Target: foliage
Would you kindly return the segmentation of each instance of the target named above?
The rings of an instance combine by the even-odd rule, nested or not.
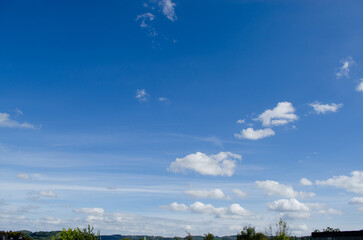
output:
[[[89,227],[81,229],[77,227],[78,228],[72,229],[73,228],[64,229],[61,231],[57,237],[53,237],[52,240],[97,240],[99,239],[100,234],[98,231],[97,235],[93,230],[95,229],[89,225],[87,226]]]
[[[189,233],[191,232],[186,232],[187,234],[187,236],[183,239],[188,240],[193,240],[193,238],[191,234]]]
[[[331,227],[327,227],[326,229],[323,229],[323,232],[340,232],[340,229],[339,228],[335,228],[335,229]]]
[[[242,233],[237,234],[237,240],[263,240],[267,239],[265,235],[262,233],[256,233],[255,228],[251,226],[245,226],[241,232]]]
[[[274,238],[276,240],[289,240],[289,234],[290,236],[289,230],[287,226],[287,223],[281,219],[280,219],[278,223],[276,224],[277,228],[276,234]]]
[[[32,240],[32,238],[28,236],[27,237],[24,233],[20,232],[14,232],[10,231],[6,232],[4,231],[0,231],[0,235],[1,237],[3,236],[8,239],[13,238],[15,240],[21,239],[24,240]]]
[[[205,240],[214,240],[214,235],[211,233],[207,233],[209,234],[205,234],[204,239]]]

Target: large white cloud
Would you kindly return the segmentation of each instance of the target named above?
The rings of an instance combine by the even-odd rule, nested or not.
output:
[[[319,114],[325,114],[329,112],[337,112],[342,106],[343,108],[343,104],[338,104],[334,103],[328,104],[322,104],[318,102],[314,102],[316,103],[311,103],[310,106],[313,107],[314,111]]]
[[[184,193],[190,196],[200,198],[210,198],[221,199],[228,198],[221,189],[213,189],[211,190],[186,190]]]
[[[256,181],[256,186],[264,190],[268,195],[278,195],[284,197],[292,198],[305,197],[311,197],[315,196],[315,194],[311,192],[298,192],[293,189],[292,186],[288,186],[277,182],[272,180],[268,180],[264,181]]]
[[[197,153],[188,155],[183,158],[178,158],[170,164],[169,170],[175,172],[184,172],[189,169],[199,173],[203,175],[211,175],[215,176],[219,175],[224,176],[232,176],[234,172],[236,164],[236,160],[241,160],[243,156],[229,152],[221,152],[215,155],[207,155],[198,151]]]
[[[257,120],[261,121],[263,126],[274,126],[283,125],[294,121],[298,119],[298,117],[295,113],[295,109],[291,103],[289,102],[279,102],[275,108],[266,110],[266,111],[259,115],[255,120]]]
[[[34,125],[27,123],[28,122],[21,123],[15,120],[11,119],[9,114],[7,113],[0,113],[0,127],[17,128],[24,128],[33,129],[35,128]]]
[[[338,79],[342,77],[349,77],[350,67],[355,63],[352,57],[350,56],[346,57],[348,58],[342,59],[340,61],[342,65],[341,66],[336,73],[336,76]]]
[[[214,207],[213,205],[209,204],[205,204],[201,202],[196,202],[188,206],[184,204],[180,204],[175,202],[167,206],[163,206],[163,208],[166,208],[173,211],[180,211],[184,212],[186,211],[201,214],[213,215],[217,217],[230,218],[238,218],[249,217],[253,216],[252,212],[249,211],[244,208],[238,204],[236,203],[229,205],[231,206],[225,207]]]
[[[252,128],[246,128],[248,129],[243,129],[240,133],[236,134],[234,134],[235,137],[241,139],[257,140],[271,136],[275,136],[275,132],[270,128],[261,129],[255,130]]]
[[[280,212],[285,212],[289,211],[296,212],[306,212],[310,211],[310,208],[306,205],[300,202],[296,199],[292,199],[283,199],[277,200],[273,202],[268,204],[269,209],[272,210]]]
[[[345,190],[349,192],[351,192],[363,195],[363,171],[355,171],[351,172],[351,176],[347,176],[343,175],[341,176],[335,176],[332,178],[322,181],[316,181],[316,184],[322,186],[331,186],[344,189]]]

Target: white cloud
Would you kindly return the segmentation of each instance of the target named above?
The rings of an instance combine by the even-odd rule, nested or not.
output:
[[[159,102],[163,102],[169,104],[170,102],[170,100],[168,98],[164,97],[159,97],[158,100]]]
[[[173,211],[181,211],[183,212],[188,211],[194,213],[202,214],[213,215],[217,217],[228,218],[238,218],[249,217],[253,216],[252,212],[249,211],[244,208],[238,204],[236,203],[232,204],[228,207],[214,207],[213,205],[209,204],[205,204],[201,202],[196,202],[188,206],[184,204],[180,204],[175,202],[167,206],[163,206],[163,208],[166,208]]]
[[[287,123],[292,122],[298,119],[298,117],[295,113],[295,109],[291,103],[289,102],[279,102],[275,108],[266,110],[266,111],[259,115],[255,120],[257,120],[261,121],[263,126],[275,126],[287,124]]]
[[[139,15],[136,17],[136,21],[141,20],[140,27],[143,28],[147,28],[151,26],[147,23],[152,21],[156,18],[155,17],[152,13],[148,12],[149,13],[146,13]]]
[[[352,198],[349,202],[351,204],[363,204],[363,197],[356,197]]]
[[[339,176],[335,176],[332,178],[328,179],[324,181],[316,181],[316,184],[322,186],[333,186],[333,187],[345,189],[346,191],[355,193],[363,195],[363,171],[354,171],[350,173],[353,176],[343,176],[345,175]]]
[[[193,197],[202,198],[210,198],[221,199],[228,198],[221,189],[215,189],[211,190],[188,190],[184,192],[186,194]]]
[[[175,3],[172,2],[172,0],[159,0],[158,4],[161,9],[163,13],[169,20],[174,21],[177,19],[177,15],[176,17],[174,6],[175,8]]]
[[[150,97],[148,93],[147,93],[145,89],[137,89],[136,94],[136,99],[140,102],[148,102]]]
[[[31,177],[27,174],[17,174],[16,177],[20,179],[29,180],[30,178]]]
[[[349,56],[345,59],[340,60],[340,61],[342,65],[338,70],[336,73],[336,76],[338,79],[342,77],[346,77],[349,78],[350,67],[355,63],[352,57],[350,56]]]
[[[269,209],[272,210],[280,212],[291,212],[289,211],[296,212],[306,212],[310,211],[310,208],[306,205],[300,202],[296,199],[292,198],[293,199],[283,199],[277,200],[273,202],[268,204]]]
[[[357,91],[362,92],[363,92],[363,78],[361,78],[360,81],[361,81],[356,88]]]
[[[239,124],[241,124],[245,123],[245,119],[241,119],[237,120],[238,125]]]
[[[235,137],[239,139],[243,139],[256,140],[262,139],[270,136],[274,136],[275,134],[275,132],[271,129],[270,128],[254,130],[253,128],[246,128],[248,129],[244,129],[238,134],[234,134]]]
[[[28,193],[28,199],[35,201],[39,199],[40,198],[56,198],[57,196],[54,192],[50,191],[40,191],[38,192],[32,192]]]
[[[183,158],[178,158],[170,164],[169,170],[173,172],[183,172],[188,169],[192,170],[199,173],[203,175],[209,175],[218,176],[216,175],[225,176],[232,176],[234,172],[236,164],[236,159],[241,160],[243,156],[229,152],[221,152],[215,155],[207,155],[198,151],[197,153],[188,155]]]
[[[324,114],[330,112],[337,112],[342,106],[343,108],[343,104],[337,104],[333,103],[329,104],[321,104],[318,102],[314,102],[316,103],[311,103],[310,106],[313,107],[314,111],[319,114]]]
[[[306,186],[310,186],[314,184],[309,180],[306,178],[302,178],[300,181],[301,185]]]
[[[247,194],[241,190],[239,189],[233,189],[233,193],[235,194],[240,198],[246,198],[247,196]]]
[[[292,198],[303,197],[311,197],[315,196],[315,193],[309,192],[298,192],[293,189],[292,186],[288,186],[277,182],[272,180],[268,180],[264,181],[256,181],[257,187],[258,187],[262,189],[269,195],[278,195],[284,197]]]
[[[87,214],[91,215],[95,215],[99,216],[104,214],[104,209],[102,208],[81,208],[79,209],[74,209],[73,211],[76,213]]]
[[[33,129],[35,128],[34,125],[30,124],[26,122],[22,123],[19,123],[18,121],[11,119],[9,114],[7,113],[0,113],[0,127],[18,128],[24,128]]]
[[[55,198],[56,196],[56,194],[54,192],[50,191],[40,191],[38,194],[40,195],[38,196],[50,198]]]

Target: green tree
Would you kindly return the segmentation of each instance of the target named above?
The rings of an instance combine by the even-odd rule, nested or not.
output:
[[[289,235],[290,236],[289,230],[287,226],[287,223],[281,219],[280,219],[278,223],[276,225],[277,228],[275,237],[273,238],[276,240],[288,240],[290,239]]]
[[[214,235],[211,233],[207,233],[209,234],[205,234],[204,239],[205,240],[214,240]]]
[[[187,237],[186,235],[185,240],[193,240],[193,238],[191,234],[189,233],[191,232],[185,232],[187,233]]]
[[[98,233],[96,233],[94,232],[94,228],[89,225],[87,226],[89,227],[81,229],[77,227],[78,228],[72,229],[73,228],[64,229],[61,231],[57,237],[53,237],[52,240],[98,240],[100,235],[99,231]]]
[[[340,229],[339,228],[335,228],[335,229],[331,227],[327,227],[326,229],[323,229],[323,232],[340,232]]]
[[[267,239],[265,235],[262,233],[256,232],[255,227],[249,226],[245,226],[241,232],[237,234],[237,240],[265,240]]]

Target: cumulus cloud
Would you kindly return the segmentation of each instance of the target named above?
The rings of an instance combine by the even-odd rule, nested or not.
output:
[[[31,124],[26,122],[22,123],[19,122],[10,118],[10,114],[6,113],[0,113],[0,127],[17,128],[22,128],[33,129],[35,128],[34,125]]]
[[[363,204],[363,197],[356,197],[352,198],[349,202],[351,204]]]
[[[221,199],[228,198],[221,189],[215,189],[211,190],[188,190],[184,192],[186,194],[193,197],[202,198],[210,198]]]
[[[295,212],[305,212],[310,211],[310,208],[306,205],[300,202],[296,199],[280,199],[268,204],[269,209],[272,210],[280,212],[292,211]]]
[[[328,104],[322,104],[318,102],[314,102],[316,103],[311,103],[310,106],[313,107],[314,111],[319,114],[325,114],[329,112],[337,112],[342,106],[343,108],[343,104],[338,104],[334,103]]]
[[[353,171],[352,173],[351,171],[351,176],[344,176],[346,175],[339,176],[335,176],[332,178],[322,181],[316,181],[316,184],[322,186],[332,186],[337,188],[341,188],[349,192],[351,192],[363,195],[363,171]]]
[[[288,123],[292,122],[298,119],[298,117],[295,113],[295,109],[291,103],[289,102],[279,102],[275,108],[266,110],[266,111],[259,115],[255,120],[261,121],[263,126],[273,126],[284,125]]]
[[[229,207],[214,207],[213,205],[209,204],[205,204],[201,202],[196,202],[188,206],[184,204],[180,204],[175,202],[167,206],[163,206],[163,208],[166,208],[173,211],[181,211],[186,212],[186,211],[194,213],[202,214],[213,215],[217,217],[228,218],[240,218],[249,217],[253,216],[252,212],[249,211],[244,208],[238,204],[235,203],[230,205]]]
[[[268,180],[264,181],[256,181],[256,183],[257,187],[262,189],[269,195],[276,195],[284,197],[292,198],[305,197],[311,197],[315,196],[315,193],[309,192],[298,192],[293,189],[292,186],[288,186],[277,182],[272,180]]]
[[[355,63],[352,57],[350,56],[346,57],[348,58],[342,59],[340,60],[341,66],[336,73],[336,77],[339,79],[340,78],[345,77],[349,78],[350,67]]]
[[[291,199],[281,199],[267,204],[269,209],[273,211],[280,212],[284,218],[293,220],[296,219],[303,219],[310,218],[310,217],[312,213],[319,214],[342,214],[341,211],[336,210],[331,208],[327,208],[326,209],[325,204],[317,203],[303,203],[294,198],[289,198]]]
[[[229,152],[221,152],[215,155],[207,155],[198,151],[197,153],[188,155],[183,158],[178,158],[170,164],[169,170],[173,172],[185,172],[185,170],[192,170],[203,175],[222,176],[232,176],[234,172],[236,164],[236,159],[241,160],[243,156]]]
[[[361,78],[360,81],[361,81],[356,88],[356,89],[358,92],[362,92],[363,94],[363,78]]]
[[[265,138],[270,136],[274,136],[275,134],[275,132],[271,129],[270,128],[254,130],[253,128],[246,128],[248,129],[244,129],[239,133],[234,135],[236,138],[241,139],[257,140]]]
[[[174,21],[178,18],[177,17],[175,13],[175,3],[172,2],[172,0],[159,0],[158,3],[158,4],[161,9],[163,13],[169,20]]]
[[[136,94],[136,99],[140,102],[148,102],[150,97],[150,96],[146,91],[145,89],[137,89]]]
[[[233,193],[235,194],[240,198],[246,198],[247,196],[247,194],[243,191],[239,189],[233,189]]]
[[[300,184],[304,186],[310,186],[314,184],[309,180],[307,178],[303,178],[300,180]]]

